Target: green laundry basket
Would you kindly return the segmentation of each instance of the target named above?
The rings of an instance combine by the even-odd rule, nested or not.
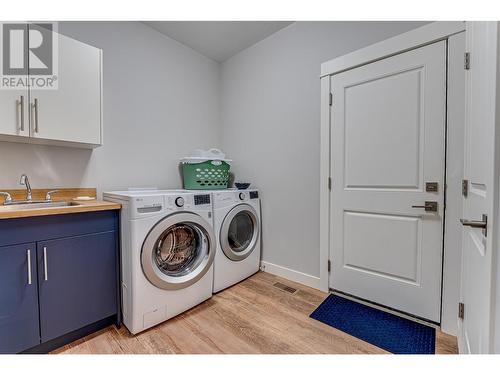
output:
[[[183,180],[184,188],[192,190],[200,190],[223,189],[227,188],[229,180],[229,172],[230,166],[227,162],[219,160],[210,160],[199,163],[182,162]]]

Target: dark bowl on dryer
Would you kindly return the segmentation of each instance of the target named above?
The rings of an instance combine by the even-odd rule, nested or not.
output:
[[[238,190],[244,190],[248,188],[251,184],[252,183],[240,182],[235,182],[234,184]]]

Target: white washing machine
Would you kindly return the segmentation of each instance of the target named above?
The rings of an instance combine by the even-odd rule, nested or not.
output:
[[[214,219],[214,225],[217,247],[214,263],[214,278],[213,291],[218,292],[241,281],[259,271],[261,255],[261,214],[259,194],[256,189],[242,190],[229,190],[212,191]]]
[[[213,263],[216,251],[216,243],[213,226],[211,195],[206,193],[191,193],[184,191],[170,191],[150,190],[134,191],[112,191],[103,194],[104,200],[116,202],[122,204],[121,219],[122,305],[123,319],[125,326],[134,334],[149,328],[193,307],[211,297],[213,288]]]

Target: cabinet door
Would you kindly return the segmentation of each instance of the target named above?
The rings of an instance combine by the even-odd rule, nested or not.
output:
[[[60,34],[55,33],[56,37],[53,43],[58,43],[58,56],[57,89],[31,90],[31,106],[32,136],[36,138],[92,144],[96,145],[101,144],[101,50]]]
[[[28,107],[29,105],[28,90],[14,90],[0,89],[0,135],[14,135],[18,136],[29,137],[29,124]]]
[[[116,231],[40,242],[37,244],[39,284],[41,339],[45,342],[88,325],[117,313],[116,240]]]
[[[11,30],[9,35],[5,35],[5,39],[9,41],[12,45],[10,49],[12,56],[3,63],[8,65],[4,70],[8,69],[13,75],[6,74],[6,72],[2,72],[2,80],[0,90],[0,135],[13,135],[29,137],[29,118],[28,114],[29,100],[29,92],[26,86],[21,87],[26,84],[28,67],[23,65],[27,62],[23,60],[23,56],[17,58],[13,51],[17,49],[21,50],[27,43],[27,26],[18,26],[17,30]],[[3,42],[3,36],[0,40],[0,50],[4,51],[4,47]]]
[[[36,248],[34,243],[0,247],[0,353],[16,353],[40,344],[39,329],[36,254]]]

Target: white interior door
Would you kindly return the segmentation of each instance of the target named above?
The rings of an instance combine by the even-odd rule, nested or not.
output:
[[[468,194],[463,199],[463,211],[464,219],[478,221],[482,221],[483,215],[487,215],[487,234],[480,228],[463,226],[461,300],[464,304],[464,320],[459,322],[459,350],[464,353],[488,353],[492,351],[491,343],[492,335],[492,273],[493,239],[496,233],[492,233],[494,217],[494,208],[497,172],[494,167],[495,143],[496,102],[497,98],[496,94],[498,26],[497,22],[468,22],[466,29],[466,48],[470,53],[470,70],[466,70],[466,102],[464,178],[468,180]]]
[[[101,75],[100,50],[96,48],[60,34],[54,39],[58,44],[58,88],[54,90],[31,90],[31,100],[32,136],[37,138],[95,144],[101,144]]]
[[[331,199],[330,257],[332,264],[330,276],[330,288],[435,322],[440,322],[442,263],[445,143],[446,83],[446,42],[442,41],[400,54],[332,76],[331,83],[333,97],[331,141],[332,194]],[[436,211],[411,207],[427,205],[437,204]],[[425,183],[437,183],[437,191],[432,191],[432,186]]]

